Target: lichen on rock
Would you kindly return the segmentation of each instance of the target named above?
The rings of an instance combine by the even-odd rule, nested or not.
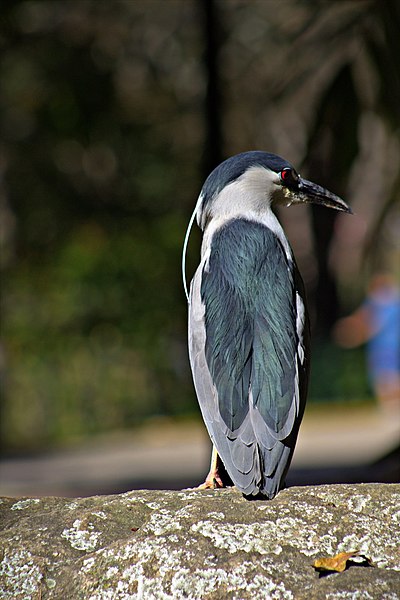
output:
[[[18,600],[42,597],[51,600],[125,600],[154,598],[164,600],[197,599],[311,599],[315,598],[396,600],[399,596],[400,566],[400,485],[369,484],[364,485],[331,485],[285,489],[272,501],[248,501],[235,489],[199,491],[135,491],[119,495],[76,499],[49,498],[37,499],[3,499],[0,503],[0,517],[3,525],[0,536],[0,598]],[[319,579],[312,566],[314,558],[359,550],[372,561],[374,567],[353,566],[345,571]]]

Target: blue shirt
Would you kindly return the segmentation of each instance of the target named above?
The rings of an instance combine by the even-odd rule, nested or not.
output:
[[[385,286],[370,295],[364,305],[368,312],[373,333],[367,344],[367,351],[370,367],[373,374],[378,374],[387,371],[391,371],[400,372],[400,293],[395,287],[389,286]]]

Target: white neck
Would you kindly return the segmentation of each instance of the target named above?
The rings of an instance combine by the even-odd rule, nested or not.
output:
[[[279,222],[271,208],[271,190],[280,183],[278,174],[260,167],[253,167],[244,173],[244,175],[226,186],[216,197],[212,202],[209,213],[209,219],[204,232],[202,248],[202,254],[209,248],[212,236],[222,226],[230,220],[239,218],[254,221],[267,227],[275,233],[282,244],[289,260],[293,260],[293,255],[289,243]]]

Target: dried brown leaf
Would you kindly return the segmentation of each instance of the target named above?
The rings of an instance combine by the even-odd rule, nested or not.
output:
[[[348,560],[355,557],[360,556],[359,551],[355,550],[355,551],[346,552],[342,552],[332,557],[325,557],[315,560],[312,566],[319,571],[329,571],[342,572],[346,569]],[[364,560],[369,564],[371,564],[371,560],[363,556]]]

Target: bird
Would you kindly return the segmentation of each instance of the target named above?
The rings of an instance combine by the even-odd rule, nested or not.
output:
[[[188,335],[189,357],[194,384],[201,412],[213,446],[210,469],[202,488],[224,488],[224,468],[232,483],[248,498],[273,499],[283,487],[293,454],[306,402],[310,362],[310,342],[309,323],[304,286],[292,249],[271,205],[315,203],[348,213],[353,212],[343,199],[324,188],[301,177],[290,163],[278,155],[258,150],[240,153],[225,160],[212,171],[203,185],[185,235],[182,258],[183,283],[188,303]],[[186,280],[186,252],[191,229],[195,219],[203,233],[200,261],[188,290]]]

